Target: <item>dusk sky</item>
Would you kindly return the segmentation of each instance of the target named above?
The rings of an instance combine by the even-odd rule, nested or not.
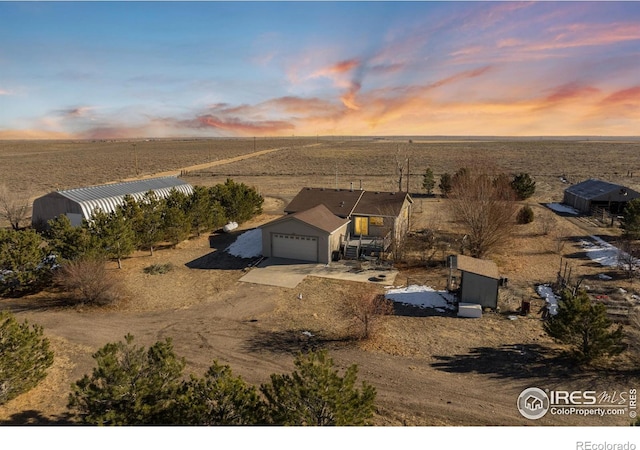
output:
[[[0,139],[43,138],[87,138],[361,135],[480,135],[523,136],[575,135],[640,136],[640,2],[99,2],[0,2]]]

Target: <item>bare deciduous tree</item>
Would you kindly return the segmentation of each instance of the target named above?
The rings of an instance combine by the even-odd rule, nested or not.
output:
[[[635,240],[631,239],[627,236],[623,236],[618,243],[618,253],[617,257],[618,267],[626,273],[628,279],[632,282],[638,272],[638,266],[640,266],[640,245]]]
[[[398,147],[394,157],[395,161],[395,170],[397,181],[398,192],[401,192],[403,189],[403,180],[406,175],[408,171],[408,167],[409,157],[405,151],[402,155],[399,147]]]
[[[111,273],[107,271],[104,261],[98,258],[92,258],[86,257],[67,262],[57,271],[54,277],[54,281],[66,291],[74,295],[79,302],[89,304],[104,305],[112,303],[120,299],[122,295],[122,289],[120,280]]]
[[[455,221],[462,226],[467,236],[465,243],[471,255],[480,259],[505,244],[512,235],[518,205],[515,201],[515,194],[505,176],[494,177],[476,170],[466,170],[460,172],[454,179],[448,205]]]
[[[20,230],[20,224],[29,216],[29,200],[28,196],[23,196],[9,189],[6,185],[2,184],[0,187],[0,217],[8,221],[14,230]]]
[[[379,294],[372,292],[366,292],[358,296],[349,297],[345,303],[346,314],[351,317],[360,329],[360,338],[365,339],[370,338],[376,330],[375,326],[380,318],[380,317],[393,314],[393,302],[385,298],[383,294]]]

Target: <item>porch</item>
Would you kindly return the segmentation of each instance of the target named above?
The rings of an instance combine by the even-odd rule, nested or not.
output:
[[[380,253],[386,252],[390,248],[392,241],[391,231],[384,236],[365,236],[367,235],[352,236],[348,234],[345,236],[341,236],[341,246],[342,254],[344,259],[367,259],[371,257],[379,257]]]

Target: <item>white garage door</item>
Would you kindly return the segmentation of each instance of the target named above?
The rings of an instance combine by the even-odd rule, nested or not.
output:
[[[272,234],[272,255],[276,257],[309,261],[318,262],[318,237],[278,234]]]

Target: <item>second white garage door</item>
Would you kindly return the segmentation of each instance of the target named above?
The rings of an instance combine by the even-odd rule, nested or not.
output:
[[[282,258],[318,262],[318,237],[281,234],[272,234],[272,256]]]

